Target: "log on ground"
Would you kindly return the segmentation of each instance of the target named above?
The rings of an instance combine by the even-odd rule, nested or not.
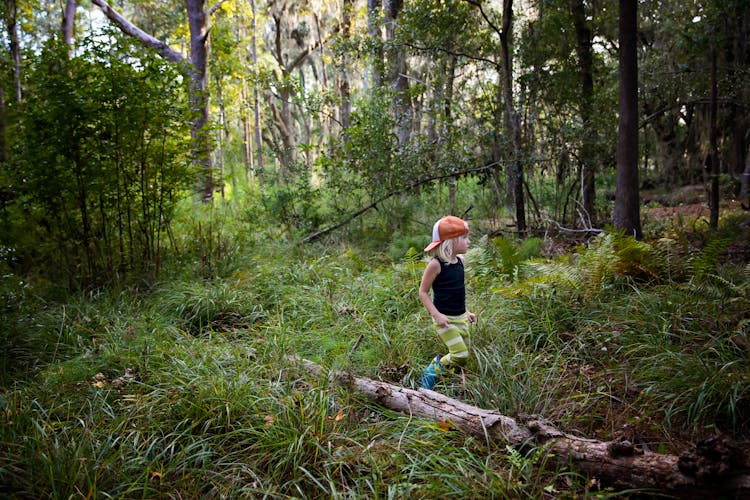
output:
[[[700,442],[680,455],[660,454],[641,449],[626,441],[605,441],[583,438],[560,431],[550,422],[538,416],[510,417],[493,410],[479,408],[430,390],[421,389],[415,390],[377,380],[354,376],[346,372],[327,372],[323,367],[307,360],[290,358],[315,375],[328,374],[329,380],[339,385],[353,387],[374,402],[390,409],[434,421],[447,423],[466,434],[506,444],[520,450],[536,446],[546,446],[554,463],[614,488],[636,488],[681,497],[701,497],[750,498],[750,465],[738,447],[730,440],[720,436]]]

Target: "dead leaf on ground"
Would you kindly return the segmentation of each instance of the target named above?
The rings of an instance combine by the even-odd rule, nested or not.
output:
[[[345,418],[345,416],[341,409],[339,409],[337,415],[334,417],[329,416],[328,419],[330,421],[335,421],[337,422]]]

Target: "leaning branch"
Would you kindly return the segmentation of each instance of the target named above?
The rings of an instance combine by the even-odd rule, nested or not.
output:
[[[165,59],[171,62],[181,64],[185,62],[185,57],[179,52],[173,49],[166,43],[143,31],[132,23],[112,7],[104,0],[92,0],[92,2],[100,8],[107,18],[111,20],[125,34],[138,40],[146,46],[154,49]]]
[[[445,423],[459,430],[483,440],[498,442],[520,450],[532,446],[546,446],[552,461],[561,467],[569,467],[575,471],[614,487],[643,489],[683,497],[714,497],[725,495],[730,498],[747,498],[750,493],[750,477],[747,464],[742,464],[742,455],[738,448],[729,441],[718,438],[702,442],[679,456],[660,454],[641,449],[626,441],[605,442],[567,434],[554,427],[552,423],[538,416],[529,416],[514,419],[496,411],[478,408],[430,390],[415,390],[342,372],[328,372],[322,367],[310,361],[289,356],[290,361],[301,364],[307,372],[320,376],[327,374],[329,381],[335,384],[356,389],[377,404],[407,414]]]
[[[316,239],[347,224],[351,221],[369,210],[374,208],[380,203],[392,197],[414,189],[419,186],[433,182],[450,178],[456,178],[490,169],[495,167],[502,162],[494,162],[484,166],[452,173],[439,175],[421,179],[413,182],[397,190],[387,193],[366,206],[349,215],[341,221],[333,225],[317,231],[309,235],[302,240],[303,243],[307,243]]]

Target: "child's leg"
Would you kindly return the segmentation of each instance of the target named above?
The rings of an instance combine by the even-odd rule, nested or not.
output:
[[[465,314],[457,317],[449,317],[449,325],[437,331],[441,339],[448,347],[449,353],[444,356],[439,360],[441,364],[447,366],[454,364],[460,366],[464,366],[468,360],[469,356],[470,343],[468,319]]]
[[[468,319],[465,314],[457,317],[449,316],[449,324],[447,327],[438,329],[438,334],[449,350],[449,353],[441,358],[438,356],[432,361],[424,371],[420,383],[420,387],[428,389],[432,389],[436,381],[438,375],[442,372],[444,365],[449,365],[454,364],[459,366],[463,366],[469,358],[469,326]]]

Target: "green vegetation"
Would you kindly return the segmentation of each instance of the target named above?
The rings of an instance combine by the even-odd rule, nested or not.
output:
[[[416,293],[423,266],[420,251],[428,232],[417,226],[388,240],[374,236],[357,246],[342,239],[301,246],[259,215],[262,209],[229,205],[175,220],[175,245],[181,252],[165,260],[162,278],[145,286],[114,286],[72,294],[3,270],[1,347],[6,354],[1,368],[0,485],[10,497],[160,497],[385,498],[456,496],[466,498],[608,497],[619,492],[601,491],[576,474],[553,469],[539,448],[524,454],[378,406],[285,360],[287,354],[299,355],[329,367],[414,388],[426,361],[440,349]],[[654,451],[676,452],[687,442],[720,430],[741,441],[747,439],[750,410],[749,302],[750,266],[724,261],[726,247],[749,236],[736,219],[727,218],[719,234],[703,235],[708,244],[696,249],[687,233],[642,243],[610,231],[550,258],[550,240],[539,238],[520,243],[481,235],[487,228],[474,221],[468,271],[471,306],[480,319],[472,334],[476,357],[464,372],[438,379],[436,390],[479,407],[499,409],[504,415],[542,414],[564,429],[600,439],[629,438]],[[352,226],[381,227],[384,214]]]

